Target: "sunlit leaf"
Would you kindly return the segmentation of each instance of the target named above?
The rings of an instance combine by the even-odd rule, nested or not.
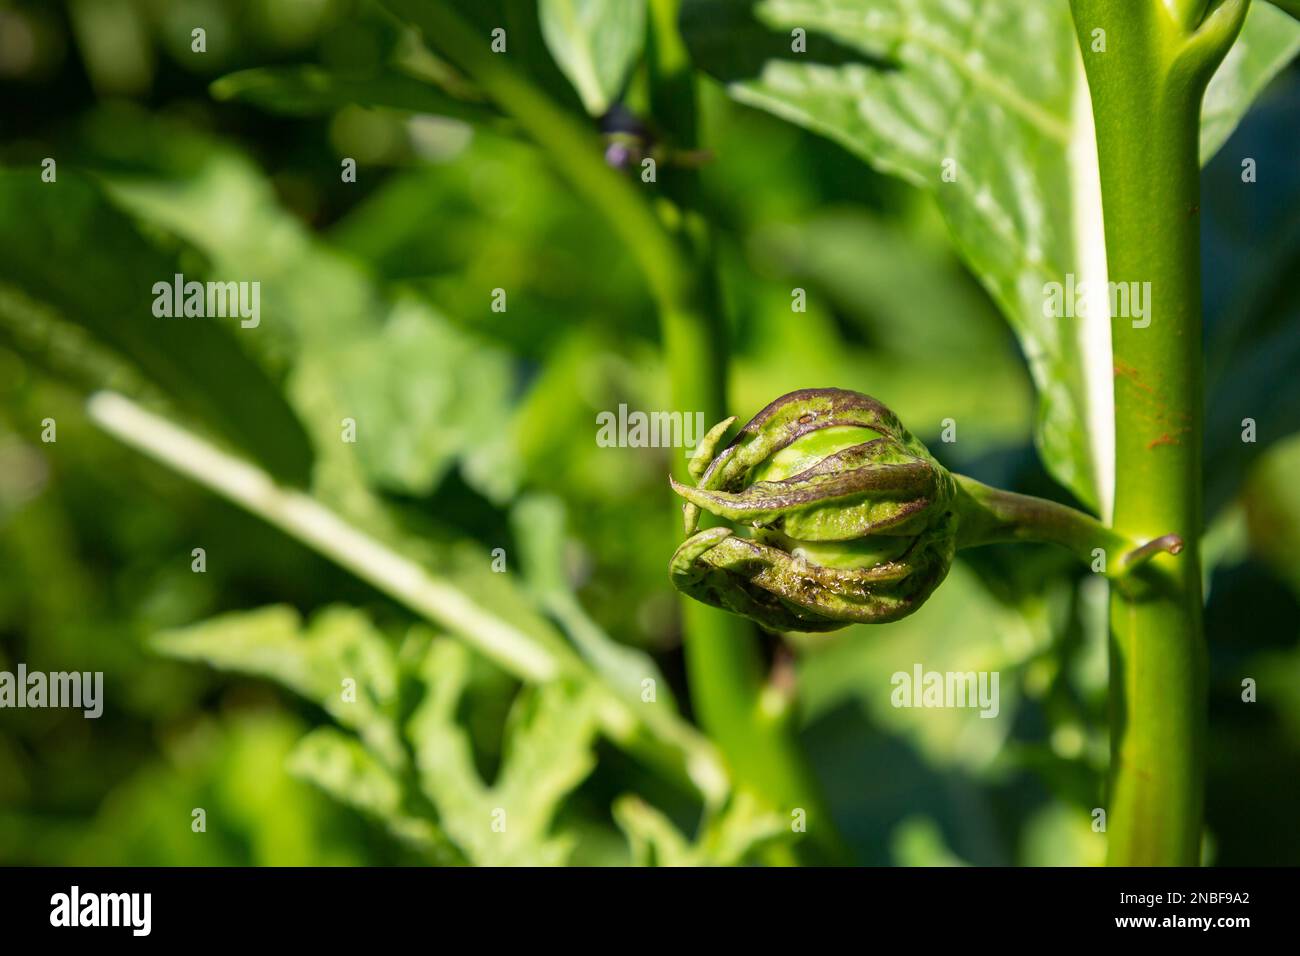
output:
[[[113,198],[137,215],[180,234],[208,256],[223,274],[257,276],[261,283],[265,348],[277,356],[292,350],[295,363],[287,384],[288,395],[307,425],[323,460],[331,467],[357,465],[366,478],[383,488],[416,495],[429,493],[458,462],[483,493],[498,500],[511,494],[518,477],[504,436],[515,372],[509,357],[459,329],[423,302],[390,294],[348,256],[320,241],[279,204],[271,183],[249,159],[199,136],[175,131],[140,117],[120,116],[110,131],[94,127],[89,138],[94,152],[112,172],[106,176]],[[483,307],[487,311],[489,290],[484,290]]]
[[[682,27],[698,64],[724,81],[733,97],[829,136],[877,167],[933,192],[961,254],[1001,307],[1019,337],[1040,395],[1039,446],[1051,472],[1083,501],[1101,507],[1108,498],[1113,441],[1109,330],[1103,317],[1052,316],[1044,307],[1047,283],[1104,281],[1105,259],[1090,106],[1067,2],[1052,0],[1031,4],[1002,0],[979,4],[894,0],[686,0]],[[1244,111],[1255,91],[1300,48],[1300,27],[1273,10],[1255,4],[1235,51],[1214,80],[1207,98],[1207,148],[1220,142]],[[797,49],[803,32],[807,52]]]
[[[273,606],[254,611],[229,614],[155,637],[155,648],[175,658],[203,662],[217,668],[273,680],[324,708],[341,726],[356,731],[375,754],[390,767],[400,766],[405,759],[397,728],[397,670],[392,649],[361,612],[346,607],[331,607],[317,614],[305,629],[297,612],[285,606]]]
[[[636,866],[737,866],[751,861],[758,850],[777,841],[793,837],[790,823],[762,806],[751,794],[743,790],[736,793],[727,806],[705,821],[701,832],[695,840],[688,840],[666,816],[639,797],[626,795],[615,801],[612,815],[629,842]]]
[[[321,727],[301,739],[288,759],[288,769],[296,776],[316,785],[336,800],[374,818],[385,825],[398,839],[441,861],[455,860],[456,852],[431,819],[411,814],[404,804],[407,800],[402,781],[354,738],[333,728]]]
[[[469,651],[449,641],[438,641],[431,648],[424,670],[426,695],[408,724],[421,784],[429,800],[436,806],[441,826],[473,862],[482,865],[558,865],[564,863],[574,848],[571,836],[552,832],[552,822],[561,802],[591,771],[595,762],[592,748],[596,731],[595,695],[564,680],[526,689],[516,701],[507,725],[502,764],[493,785],[485,784],[476,768],[471,740],[456,718],[468,677]]]
[[[557,64],[574,86],[588,112],[594,116],[601,116],[620,93],[629,70],[639,55],[645,34],[645,3],[641,0],[539,0],[538,9],[542,34]]]

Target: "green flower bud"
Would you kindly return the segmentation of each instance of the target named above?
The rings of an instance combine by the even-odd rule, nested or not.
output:
[[[733,418],[719,424],[703,439],[690,468],[695,487],[672,480],[672,488],[685,500],[686,539],[674,555],[669,569],[675,586],[694,599],[744,615],[774,630],[829,631],[851,624],[896,621],[917,609],[947,575],[956,549],[958,491],[954,479],[882,403],[859,393],[837,389],[805,389],[782,396],[757,414],[719,455],[711,456]],[[747,528],[743,536],[726,527],[697,531],[700,509]]]

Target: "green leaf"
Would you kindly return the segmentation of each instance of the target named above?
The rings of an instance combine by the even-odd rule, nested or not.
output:
[[[640,866],[687,866],[693,863],[693,849],[690,843],[662,813],[637,796],[625,795],[616,800],[612,808],[615,821],[626,837],[631,848],[634,864]]]
[[[1215,463],[1205,474],[1205,512],[1207,522],[1232,499],[1257,461],[1273,444],[1300,430],[1300,380],[1294,372],[1300,365],[1300,292],[1293,278],[1300,266],[1300,170],[1293,161],[1295,116],[1300,104],[1300,80],[1290,76],[1271,90],[1233,137],[1232,146],[1210,162],[1202,176],[1202,249],[1208,267],[1204,298],[1206,355],[1205,461]],[[1260,172],[1260,183],[1243,182],[1243,163],[1247,156]]]
[[[399,840],[443,863],[456,861],[458,853],[434,823],[425,817],[414,815],[406,808],[409,798],[400,779],[353,737],[333,728],[323,727],[312,731],[300,740],[288,758],[288,769],[294,775],[317,786],[334,799],[380,821]]]
[[[454,159],[391,174],[332,227],[328,238],[336,248],[362,258],[376,276],[415,287],[450,318],[488,342],[498,343],[520,358],[548,363],[558,340],[596,323],[615,341],[625,340],[629,330],[652,329],[653,311],[643,294],[640,275],[606,228],[592,217],[591,209],[560,183],[535,146],[502,136],[476,135]],[[487,291],[498,287],[508,290],[508,312],[494,312],[487,308]],[[536,182],[535,190],[519,191],[518,182]]]
[[[1300,469],[1300,432],[1278,443],[1259,459],[1245,488],[1246,513],[1252,548],[1257,558],[1288,584],[1296,595],[1300,598],[1300,482],[1295,481]],[[1300,703],[1300,684],[1296,684],[1296,698]]]
[[[869,635],[856,625],[830,641],[823,639],[804,648],[799,667],[801,702],[807,723],[814,723],[850,701],[862,708],[876,726],[905,740],[931,764],[938,767],[959,767],[971,774],[986,773],[993,767],[1011,733],[1020,697],[1015,673],[1034,655],[1048,650],[1051,629],[1045,619],[1031,620],[994,600],[963,561],[956,562],[945,582],[916,614],[895,623],[871,626]],[[924,672],[999,673],[996,717],[982,717],[979,707],[938,709],[894,706],[895,675],[902,674],[911,682],[919,664]]]
[[[1201,120],[1200,154],[1202,165],[1208,163],[1234,130],[1246,111],[1272,79],[1300,53],[1300,25],[1266,3],[1253,3],[1241,34],[1223,60],[1205,94]]]
[[[195,625],[157,635],[152,642],[158,651],[178,659],[204,662],[216,668],[273,680],[325,709],[342,726],[358,733],[370,750],[390,768],[401,767],[407,758],[397,730],[398,672],[393,650],[362,612],[347,607],[332,607],[319,612],[305,630],[298,612],[286,606],[273,606],[257,610],[223,615]]]
[[[964,5],[932,0],[685,0],[682,26],[696,63],[726,83],[731,96],[828,136],[879,168],[932,192],[964,259],[997,302],[1019,337],[1039,393],[1038,444],[1049,470],[1081,500],[1104,509],[1110,495],[1113,440],[1109,327],[1102,314],[1084,319],[1045,315],[1045,286],[1073,279],[1105,287],[1105,257],[1090,104],[1066,0],[1047,0],[1029,5],[1011,0]],[[1213,81],[1207,99],[1207,146],[1216,146],[1241,116],[1255,91],[1300,47],[1300,27],[1256,4],[1235,50]],[[794,30],[807,31],[807,53],[792,50]]]
[[[377,848],[366,843],[349,823],[345,809],[288,773],[273,772],[285,764],[304,731],[300,721],[281,710],[234,707],[219,716],[201,716],[185,736],[184,755],[152,748],[148,756],[126,761],[133,749],[113,746],[114,759],[122,761],[116,774],[95,774],[97,805],[81,814],[53,814],[41,801],[24,799],[0,809],[0,854],[16,863],[92,866],[355,866],[374,861]],[[189,827],[195,807],[206,810],[207,833],[195,833]],[[22,783],[25,770],[7,762],[5,773],[18,769],[17,780],[7,776],[6,783]],[[178,821],[179,825],[167,826],[161,821]]]
[[[396,298],[380,333],[348,342],[347,348],[321,349],[317,358],[327,363],[339,386],[338,394],[361,429],[371,433],[356,445],[361,466],[380,485],[416,494],[429,494],[452,464],[459,460],[466,479],[489,497],[502,502],[514,493],[516,480],[511,451],[505,444],[509,417],[508,397],[514,382],[513,368],[507,355],[464,333],[412,295]]]
[[[520,691],[507,723],[501,768],[494,783],[488,787],[477,771],[470,737],[455,720],[469,676],[470,654],[463,646],[443,639],[432,644],[424,670],[426,696],[408,723],[422,789],[437,809],[442,827],[472,862],[481,865],[562,865],[574,849],[571,835],[552,833],[552,821],[562,801],[592,770],[596,762],[592,750],[597,728],[597,693],[564,679]]]
[[[587,110],[593,116],[603,115],[622,90],[628,73],[639,57],[645,38],[645,0],[540,0],[538,13],[543,37],[556,63],[573,85]]]
[[[511,511],[511,523],[527,588],[536,603],[561,625],[599,685],[607,688],[625,714],[640,725],[635,733],[639,755],[651,765],[662,769],[681,768],[710,800],[721,796],[726,784],[716,776],[716,757],[709,742],[681,716],[671,686],[649,654],[613,640],[586,611],[571,588],[565,572],[567,554],[565,534],[566,520],[563,504],[557,497],[536,493],[522,498]],[[492,574],[487,576],[500,581],[505,575]]]
[[[706,819],[697,840],[689,842],[666,816],[637,796],[625,795],[616,800],[613,807],[614,819],[628,840],[636,866],[735,866],[747,863],[756,851],[781,839],[792,839],[793,831],[788,821],[767,809],[750,792],[742,790],[735,794],[724,809]]]
[[[1278,9],[1287,13],[1296,18],[1300,18],[1300,0],[1270,0]]]
[[[929,817],[917,815],[906,818],[897,825],[891,835],[891,851],[896,865],[912,867],[925,866],[963,866],[967,864],[953,853],[946,843],[942,831],[936,822]]]
[[[480,122],[500,120],[500,115],[489,104],[453,95],[425,80],[391,69],[357,75],[336,73],[311,64],[285,67],[268,67],[243,70],[223,77],[211,83],[210,92],[215,99],[246,102],[273,113],[292,116],[311,116],[329,113],[351,104],[433,114]]]
[[[107,202],[94,182],[62,168],[56,182],[45,184],[34,170],[0,170],[0,217],[16,226],[0,234],[0,287],[9,287],[2,307],[5,325],[48,324],[44,306],[55,319],[81,327],[100,345],[135,367],[180,406],[211,426],[283,480],[305,485],[310,472],[312,452],[305,432],[277,387],[235,338],[257,337],[261,328],[239,328],[238,319],[202,318],[161,318],[153,315],[154,283],[169,282],[183,270],[176,255],[150,245],[127,217]],[[242,270],[209,270],[209,276],[225,280],[257,281],[257,268]]]
[[[577,109],[580,104],[569,81],[557,66],[543,39],[537,0],[433,0],[437,5],[450,8],[477,33],[486,50],[498,37],[505,42],[504,52],[496,54],[505,57],[534,84],[568,108]],[[383,5],[396,16],[412,24],[419,23],[423,8],[432,0],[384,0]],[[422,36],[430,48],[454,62],[454,51],[447,52],[444,38],[433,31]]]
[[[1025,823],[1021,841],[1019,865],[1032,867],[1055,866],[1097,867],[1105,865],[1105,838],[1094,830],[1091,815],[1079,807],[1053,802],[1036,809]]]
[[[846,368],[831,373],[800,369],[798,374],[888,396],[890,405],[925,442],[937,441],[944,418],[961,416],[963,448],[968,455],[981,444],[1020,443],[1033,420],[1033,390],[1001,317],[940,237],[932,238],[861,210],[835,209],[818,213],[802,221],[769,225],[753,232],[750,245],[762,262],[788,277],[772,290],[771,299],[745,305],[752,331],[745,340],[766,345],[770,353],[759,373],[771,395],[774,369],[799,365],[798,352],[830,354]],[[839,331],[816,311],[832,304],[836,313],[863,328],[872,348],[852,351],[837,341]],[[809,287],[808,311],[801,315],[797,337],[787,333],[791,284]],[[980,355],[981,376],[968,375],[971,355]],[[746,282],[752,294],[761,288],[760,282]],[[1000,383],[995,390],[986,385],[990,379]]]
[[[509,356],[460,329],[418,299],[389,295],[356,261],[319,240],[279,203],[271,183],[248,158],[205,137],[138,116],[118,116],[110,127],[93,129],[86,152],[114,170],[105,177],[114,199],[137,215],[181,235],[208,256],[221,274],[260,276],[268,350],[295,355],[288,394],[309,428],[321,458],[340,471],[356,466],[371,484],[411,495],[426,495],[459,463],[468,482],[493,500],[508,499],[518,478],[506,432],[515,369]],[[341,441],[345,418],[355,422],[355,442]],[[485,289],[482,310],[489,308]]]
[[[571,589],[566,576],[565,515],[563,503],[553,496],[531,495],[518,500],[511,513],[511,523],[520,551],[520,562],[527,585],[542,607],[548,610],[562,626],[583,657],[606,682],[629,700],[641,705],[643,682],[648,679],[654,681],[656,701],[675,711],[676,705],[671,689],[657,666],[648,654],[613,640],[588,616]]]

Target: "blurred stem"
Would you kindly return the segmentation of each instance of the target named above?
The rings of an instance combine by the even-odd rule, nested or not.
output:
[[[634,259],[661,311],[671,311],[692,300],[693,273],[678,244],[664,229],[651,206],[625,176],[605,163],[603,144],[596,132],[556,104],[511,65],[509,54],[492,54],[489,37],[478,34],[443,0],[382,0],[382,4],[403,20],[419,27],[429,45],[473,80],[548,156],[555,170],[604,217]]]
[[[1092,99],[1102,192],[1109,281],[1150,284],[1148,319],[1137,325],[1127,316],[1112,316],[1112,342],[1115,373],[1116,483],[1114,527],[1126,537],[1143,539],[1174,532],[1187,544],[1180,556],[1158,555],[1140,572],[1112,587],[1110,679],[1111,761],[1108,801],[1108,862],[1113,865],[1197,865],[1200,853],[1206,701],[1206,652],[1203,633],[1200,558],[1203,405],[1199,241],[1199,117],[1205,85],[1235,38],[1245,14],[1247,0],[1179,0],[1171,6],[1161,0],[1072,0],[1072,9]],[[1105,29],[1109,52],[1093,51],[1093,29]]]
[[[797,809],[805,811],[813,856],[827,862],[843,862],[847,856],[798,739],[791,690],[782,690],[788,706],[769,707],[771,692],[758,639],[748,621],[682,596],[684,646],[692,705],[699,720],[723,750],[738,782],[750,786],[787,816]],[[664,204],[666,224],[694,273],[695,281],[682,285],[690,294],[660,311],[665,354],[670,374],[673,409],[702,413],[709,423],[726,417],[729,353],[710,227],[698,209],[699,179],[696,169],[677,166],[661,153],[656,176],[672,205]],[[698,144],[697,99],[694,71],[677,25],[681,0],[649,0],[649,34],[647,58],[652,119],[672,151],[693,150]],[[686,456],[674,456],[673,469],[678,480],[689,481]],[[679,509],[673,508],[674,528],[680,525]],[[788,855],[768,862],[794,863]]]

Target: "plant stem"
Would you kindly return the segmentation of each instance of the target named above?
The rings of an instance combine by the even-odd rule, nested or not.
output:
[[[958,489],[956,504],[960,518],[957,545],[959,549],[996,543],[1022,541],[1050,543],[1064,547],[1096,571],[1112,578],[1128,575],[1159,554],[1180,554],[1184,541],[1176,534],[1168,533],[1144,542],[1128,538],[1105,525],[1089,514],[1049,500],[990,487],[966,476],[953,473]],[[1103,565],[1097,566],[1098,556],[1103,557]]]
[[[656,303],[675,409],[704,412],[708,422],[722,417],[726,402],[726,353],[723,330],[710,281],[708,235],[689,209],[695,183],[664,164],[665,185],[686,209],[677,209],[678,224],[667,227],[642,189],[604,162],[601,139],[517,72],[507,57],[490,53],[488,38],[473,31],[447,3],[422,0],[384,0],[384,4],[404,19],[417,25],[439,52],[474,80],[548,155],[558,173],[605,218],[634,258]],[[784,811],[798,806],[808,811],[810,839],[821,844],[827,857],[840,857],[838,836],[798,745],[791,720],[769,721],[759,703],[764,684],[759,647],[750,626],[721,612],[687,601],[684,610],[685,649],[692,701],[700,722],[721,749],[735,778]],[[695,135],[695,90],[689,60],[676,28],[677,0],[655,0],[650,9],[652,94],[677,147],[689,146]]]
[[[554,169],[602,215],[633,257],[660,309],[670,309],[688,297],[694,277],[676,242],[667,234],[651,206],[626,177],[605,163],[603,145],[596,132],[559,106],[512,66],[508,55],[491,53],[488,39],[469,26],[445,0],[382,0],[383,4],[403,20],[420,28],[429,44],[468,76],[545,152]]]
[[[1172,10],[1161,0],[1071,0],[1093,106],[1102,192],[1109,282],[1149,284],[1148,314],[1141,322],[1124,315],[1112,315],[1116,438],[1114,527],[1122,536],[1142,540],[1172,532],[1187,544],[1179,556],[1163,555],[1112,588],[1110,667],[1111,764],[1108,799],[1108,862],[1112,865],[1195,865],[1199,860],[1202,823],[1206,682],[1199,547],[1202,487],[1202,354],[1199,251],[1198,137],[1201,100],[1207,81],[1237,34],[1247,4],[1241,0],[1205,4],[1180,0]],[[1107,52],[1093,50],[1093,29],[1105,29]]]
[[[799,743],[792,707],[773,707],[759,645],[751,625],[743,619],[682,596],[684,645],[692,705],[699,720],[723,750],[736,776],[786,815],[799,808],[807,814],[810,840],[827,862],[842,862],[847,855]],[[677,214],[676,238],[695,271],[691,297],[660,311],[674,409],[702,413],[709,423],[726,417],[728,348],[715,277],[712,237],[704,220],[696,212],[699,187],[697,172],[663,163],[658,172],[665,192],[673,201]],[[670,135],[674,150],[694,149],[698,140],[695,76],[677,25],[681,0],[650,0],[648,64],[652,113],[657,124]],[[678,480],[689,481],[686,456],[674,456],[673,470]],[[674,528],[680,528],[680,511],[673,507]]]
[[[1104,553],[1107,569],[1116,572],[1122,570],[1124,557],[1138,545],[1102,524],[1092,516],[1053,501],[994,488],[962,475],[954,474],[958,489],[957,505],[960,516],[957,548],[972,547],[1001,542],[1028,541],[1052,543],[1065,547],[1087,564],[1096,560],[1093,551],[1100,548]]]

